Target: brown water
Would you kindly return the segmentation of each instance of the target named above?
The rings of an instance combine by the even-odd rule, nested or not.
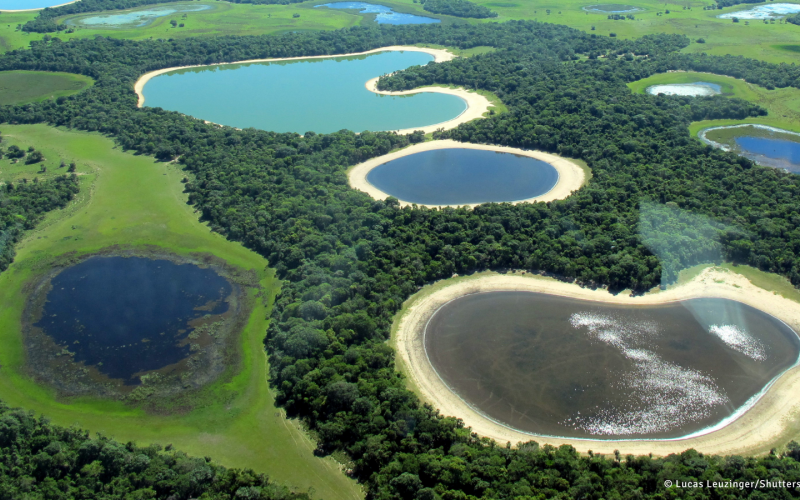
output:
[[[611,305],[528,292],[492,292],[466,296],[444,305],[432,318],[426,331],[425,344],[431,363],[447,385],[472,406],[490,418],[517,429],[538,434],[570,437],[612,439],[637,437],[668,438],[684,436],[718,424],[744,406],[772,380],[797,361],[800,343],[796,334],[782,322],[754,308],[725,299],[694,299],[673,304],[653,306],[627,306]]]

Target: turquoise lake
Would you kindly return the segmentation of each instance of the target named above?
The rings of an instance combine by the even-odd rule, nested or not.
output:
[[[322,7],[337,9],[359,10],[359,14],[376,14],[375,21],[379,24],[401,25],[414,24],[425,24],[440,23],[440,19],[395,12],[390,7],[362,2],[336,2],[315,6],[315,8]]]
[[[0,0],[0,10],[19,10],[38,9],[48,7],[53,7],[67,3],[70,0],[40,0],[36,1],[28,0]]]
[[[117,14],[108,14],[85,17],[84,16],[67,19],[65,24],[74,25],[81,25],[96,28],[119,28],[142,27],[150,24],[158,18],[173,15],[208,10],[214,7],[207,5],[179,4],[171,4],[164,6],[160,6],[122,12]],[[179,18],[175,20],[179,22],[185,22]]]
[[[345,129],[357,132],[406,129],[438,124],[459,116],[466,108],[465,100],[452,95],[425,93],[407,96],[383,96],[368,91],[364,85],[369,79],[416,65],[423,65],[433,61],[433,56],[424,53],[391,51],[362,56],[304,60],[270,63],[234,64],[179,70],[154,77],[144,87],[145,105],[179,112],[212,122],[239,128],[251,127],[278,132],[306,132],[329,133]]]
[[[463,205],[492,202],[512,202],[539,196],[549,191],[558,182],[558,174],[552,166],[545,162],[533,158],[506,153],[460,148],[452,148],[422,152],[402,157],[378,166],[368,173],[367,181],[379,189],[403,201],[428,205]]]

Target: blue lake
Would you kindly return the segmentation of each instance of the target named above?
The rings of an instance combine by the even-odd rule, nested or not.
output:
[[[539,196],[549,191],[558,182],[558,174],[552,166],[545,162],[531,158],[512,154],[470,149],[453,148],[428,151],[399,158],[376,167],[367,174],[368,182],[388,194],[406,202],[429,205],[461,205],[491,202],[512,202]]]
[[[738,147],[746,154],[762,156],[767,158],[784,161],[793,164],[796,169],[800,170],[800,143],[782,139],[777,139],[761,137],[741,136],[734,139]]]
[[[53,7],[67,3],[70,0],[0,0],[0,10],[18,10],[39,9],[47,7]]]
[[[41,329],[59,345],[75,353],[74,361],[93,366],[110,378],[123,379],[129,384],[139,383],[134,374],[162,368],[181,361],[191,353],[188,338],[193,328],[187,323],[207,315],[223,314],[229,308],[225,300],[231,293],[231,285],[214,271],[189,264],[179,265],[170,261],[133,257],[92,257],[61,272],[51,280],[52,289],[48,292],[41,319],[35,326]]]
[[[97,28],[110,27],[142,27],[150,24],[158,18],[176,14],[201,11],[214,8],[209,5],[173,4],[171,5],[137,10],[127,11],[117,14],[112,14],[96,15],[88,17],[79,17],[66,20],[66,24],[75,25],[83,25]]]
[[[359,132],[404,129],[438,124],[459,116],[466,108],[466,103],[459,97],[445,94],[425,93],[407,96],[382,96],[366,90],[365,84],[369,79],[416,65],[423,65],[434,60],[431,55],[419,52],[391,51],[356,57],[343,57],[270,63],[233,64],[180,70],[155,77],[144,86],[145,105],[176,111],[216,123],[241,128],[251,127],[278,132],[306,132],[329,133],[345,129]]]
[[[336,9],[346,9],[359,10],[361,14],[376,14],[375,21],[379,24],[404,25],[411,24],[422,24],[441,23],[439,19],[402,13],[394,12],[391,8],[381,5],[372,4],[363,2],[337,2],[314,6],[315,8],[322,7],[326,7]]]

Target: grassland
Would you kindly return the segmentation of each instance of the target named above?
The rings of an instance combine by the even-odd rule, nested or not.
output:
[[[758,104],[768,110],[768,115],[763,117],[748,118],[744,120],[711,120],[695,122],[690,127],[690,132],[694,137],[701,129],[718,126],[748,123],[758,123],[793,131],[800,132],[800,89],[788,88],[771,90],[734,78],[706,73],[684,72],[674,72],[656,75],[627,85],[635,92],[644,93],[647,87],[658,84],[666,84],[687,83],[703,81],[720,85],[724,95],[741,98]]]
[[[67,96],[81,91],[93,85],[93,80],[86,76],[67,73],[44,72],[34,71],[9,71],[0,73],[0,105],[16,105]]]
[[[358,486],[341,473],[334,460],[313,457],[314,444],[295,423],[286,419],[275,405],[267,384],[268,363],[262,343],[270,307],[259,300],[241,338],[242,368],[236,376],[208,387],[204,405],[184,414],[150,415],[120,402],[90,398],[59,400],[52,391],[33,382],[24,372],[25,353],[20,336],[20,324],[25,297],[24,285],[40,264],[67,252],[87,253],[113,245],[131,246],[154,245],[178,254],[201,252],[213,254],[240,268],[254,269],[271,298],[278,288],[264,258],[212,232],[197,220],[197,214],[187,205],[180,180],[185,174],[176,165],[155,162],[152,158],[124,153],[101,135],[62,130],[42,125],[18,126],[2,125],[3,145],[34,146],[45,154],[47,173],[41,173],[41,165],[0,163],[0,181],[63,174],[60,161],[76,161],[83,189],[78,199],[63,211],[53,213],[19,245],[17,258],[9,269],[0,275],[0,388],[0,397],[7,403],[44,414],[55,423],[67,426],[74,425],[128,442],[171,444],[196,456],[210,456],[223,465],[250,468],[269,474],[273,479],[303,491],[314,490],[316,498],[349,499],[362,497]]]
[[[755,5],[740,5],[718,10],[703,10],[704,6],[713,5],[712,0],[668,0],[663,3],[650,0],[631,0],[623,3],[643,9],[634,14],[635,20],[608,20],[606,14],[585,11],[584,7],[600,3],[587,0],[518,0],[512,1],[476,0],[480,4],[497,12],[499,17],[487,20],[466,20],[440,15],[433,16],[412,0],[391,0],[378,2],[397,11],[439,18],[444,22],[500,22],[511,19],[529,19],[566,25],[603,36],[615,33],[620,38],[635,38],[652,33],[674,33],[687,35],[694,42],[683,51],[695,53],[702,52],[717,55],[731,54],[755,58],[771,62],[800,62],[800,27],[778,21],[771,25],[757,20],[735,23],[728,19],[718,19],[718,15],[750,8]],[[331,30],[370,22],[375,16],[362,16],[353,11],[313,8],[327,0],[315,0],[286,6],[270,5],[232,4],[222,1],[200,0],[213,6],[213,10],[188,13],[183,28],[171,28],[169,16],[158,19],[150,25],[138,28],[114,29],[81,28],[73,34],[60,33],[59,38],[89,38],[99,35],[130,39],[165,38],[183,38],[192,36],[273,34],[305,30]],[[31,40],[42,39],[42,34],[26,34],[16,30],[16,26],[33,18],[36,13],[3,13],[0,19],[0,50],[8,50],[27,46]],[[701,37],[706,43],[695,43]]]

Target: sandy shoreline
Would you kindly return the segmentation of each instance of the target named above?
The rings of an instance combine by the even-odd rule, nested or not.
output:
[[[455,55],[445,50],[406,46],[389,46],[363,52],[343,54],[312,56],[304,56],[284,58],[278,58],[258,59],[217,63],[206,65],[194,65],[174,67],[161,69],[149,72],[141,76],[134,85],[134,90],[138,97],[138,107],[143,107],[145,100],[143,93],[143,89],[147,82],[151,79],[162,74],[178,70],[185,69],[203,67],[209,67],[232,64],[242,64],[268,62],[276,62],[296,60],[317,59],[341,57],[365,55],[387,51],[411,51],[427,53],[434,57],[434,62],[442,62],[454,59]]]
[[[390,196],[367,181],[367,175],[375,167],[407,155],[433,150],[454,148],[482,150],[508,153],[525,156],[547,162],[555,168],[558,174],[558,181],[550,191],[536,197],[514,201],[514,204],[526,202],[549,201],[565,198],[582,186],[585,180],[584,171],[575,163],[558,156],[538,151],[532,151],[515,148],[459,142],[452,140],[436,140],[417,144],[392,153],[371,159],[354,167],[348,171],[348,180],[351,187],[366,193],[375,199],[383,200]],[[408,206],[413,203],[399,199],[401,206]],[[418,206],[441,207],[438,205],[425,205],[417,204]],[[474,207],[480,204],[456,205]]]
[[[450,120],[428,126],[394,130],[393,131],[403,135],[412,133],[416,130],[421,130],[425,133],[431,133],[439,129],[449,130],[456,127],[461,124],[480,118],[489,111],[491,103],[487,98],[479,94],[460,88],[453,89],[442,87],[425,87],[404,91],[381,91],[377,89],[377,82],[380,77],[376,77],[367,81],[365,85],[368,90],[379,95],[397,96],[410,95],[420,93],[437,93],[457,96],[465,102],[467,107],[461,114]]]
[[[737,419],[720,429],[701,436],[674,440],[627,440],[611,441],[542,437],[508,428],[478,413],[447,388],[429,363],[421,339],[428,320],[437,309],[447,302],[463,295],[488,291],[531,291],[609,303],[630,304],[657,304],[701,297],[714,297],[730,299],[755,307],[782,320],[796,331],[800,331],[800,304],[755,286],[742,276],[719,268],[708,268],[688,283],[668,290],[635,297],[611,294],[604,290],[593,290],[539,276],[505,275],[490,273],[440,282],[424,289],[409,300],[395,322],[393,341],[398,352],[398,361],[412,386],[429,402],[444,414],[458,416],[477,434],[494,439],[502,444],[510,441],[514,444],[531,440],[552,445],[570,444],[580,451],[610,454],[617,450],[624,454],[642,455],[646,454],[665,455],[693,448],[701,452],[721,455],[763,453],[774,447],[780,447],[800,433],[800,366],[793,367],[779,377],[754,406]]]
[[[30,9],[22,9],[12,10],[0,9],[0,12],[15,13],[29,12],[38,11],[42,10],[46,8],[55,8],[65,6],[76,2],[79,0],[74,0],[61,4],[47,7],[43,7]]]

